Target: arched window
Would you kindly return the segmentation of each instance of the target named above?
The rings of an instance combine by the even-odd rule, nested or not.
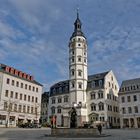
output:
[[[78,70],[78,76],[82,76],[82,70]]]
[[[91,100],[94,99],[96,99],[96,95],[95,92],[91,92],[90,95],[91,96]]]
[[[82,89],[82,83],[80,81],[78,84],[78,88],[81,89]]]
[[[75,75],[74,70],[73,68],[71,71],[71,76],[74,76]]]
[[[96,104],[93,103],[89,106],[91,107],[91,111],[96,111]]]
[[[61,106],[58,106],[57,108],[57,112],[59,115],[62,111],[60,110],[62,110]]]
[[[61,103],[62,101],[62,97],[58,97],[58,103]]]
[[[99,107],[99,111],[105,110],[104,109],[104,103],[100,102],[98,105]]]
[[[73,80],[71,83],[71,88],[75,88],[75,82]]]
[[[99,100],[101,98],[103,98],[103,91],[99,90],[98,95]]]

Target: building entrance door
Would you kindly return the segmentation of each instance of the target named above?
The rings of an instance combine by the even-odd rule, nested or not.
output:
[[[74,108],[72,108],[70,116],[70,127],[72,128],[76,128],[77,126],[77,116],[76,109]]]

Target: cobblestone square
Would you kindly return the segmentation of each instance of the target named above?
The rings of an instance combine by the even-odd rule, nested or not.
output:
[[[33,140],[51,140],[55,139],[60,140],[93,140],[126,140],[140,140],[140,129],[103,129],[103,134],[100,136],[92,137],[78,138],[80,137],[74,138],[70,136],[66,137],[52,137],[46,136],[51,133],[50,132],[51,130],[47,128],[35,129],[31,129],[13,128],[0,128],[0,140]]]

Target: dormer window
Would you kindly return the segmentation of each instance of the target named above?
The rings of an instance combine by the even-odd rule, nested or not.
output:
[[[102,84],[102,80],[99,80],[99,86],[101,87],[103,83]]]

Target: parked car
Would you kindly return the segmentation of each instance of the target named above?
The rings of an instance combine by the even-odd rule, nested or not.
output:
[[[26,123],[18,125],[18,127],[23,128],[41,128],[41,125],[38,123]]]

